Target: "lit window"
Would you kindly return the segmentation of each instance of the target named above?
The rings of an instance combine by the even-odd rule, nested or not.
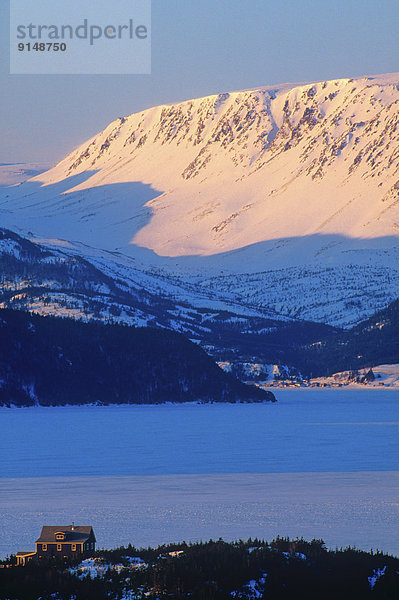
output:
[[[72,551],[76,551],[76,544],[72,544]]]
[[[47,551],[47,544],[43,544],[42,546],[42,550],[45,551]]]
[[[62,545],[61,544],[57,544],[57,551],[61,551],[62,547]]]

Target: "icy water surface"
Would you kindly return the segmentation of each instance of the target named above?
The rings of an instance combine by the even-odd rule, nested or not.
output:
[[[172,541],[217,538],[234,539],[258,536],[267,539],[280,535],[324,538],[329,547],[355,545],[363,549],[378,548],[399,555],[397,528],[399,513],[399,392],[389,390],[343,391],[339,390],[307,391],[277,391],[278,404],[129,406],[8,409],[0,409],[0,555],[32,548],[43,524],[90,523],[95,527],[99,546],[110,547],[131,542],[137,545],[157,544]]]
[[[353,545],[366,550],[378,548],[399,556],[399,542],[397,532],[398,516],[399,472],[362,473],[329,473],[186,475],[172,475],[123,477],[0,479],[0,555],[4,556],[9,552],[34,548],[33,542],[39,535],[43,524],[93,524],[99,547],[114,547],[131,542],[137,546],[156,545],[173,541],[203,540],[223,538],[229,540],[258,537],[270,540],[279,535],[302,536],[306,539],[323,538],[329,547]]]
[[[0,449],[1,464],[0,477],[27,477],[184,474],[230,473],[396,471],[399,466],[399,391],[378,390],[374,391],[299,391],[277,391],[278,404],[238,404],[82,407],[11,409],[0,409],[1,432]]]

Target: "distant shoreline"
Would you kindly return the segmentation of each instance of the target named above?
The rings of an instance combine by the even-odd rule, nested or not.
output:
[[[288,386],[288,385],[280,387],[275,385],[265,385],[263,389],[271,390],[281,392],[279,391],[289,392],[298,391],[321,392],[328,390],[341,391],[381,391],[388,390],[399,391],[399,386],[389,385],[380,386],[376,385],[358,384],[343,384],[342,386],[328,385],[318,387],[310,386]]]
[[[176,402],[170,401],[158,403],[94,403],[72,404],[47,405],[39,404],[31,406],[4,405],[0,405],[0,410],[20,409],[32,409],[43,408],[47,409],[56,408],[95,408],[118,407],[122,408],[131,407],[150,407],[181,406],[230,405],[241,405],[245,404],[250,405],[278,405],[278,396],[273,403],[267,400],[261,401],[249,401],[245,400],[236,402],[223,402],[219,401],[203,402],[199,401],[181,402]],[[322,393],[330,391],[337,392],[362,392],[366,391],[391,392],[399,392],[399,386],[374,386],[359,384],[348,384],[341,387],[335,386],[316,387],[304,386],[288,386],[284,387],[272,386],[267,386],[260,388],[266,391],[272,391],[278,394],[283,393],[285,394],[290,393],[304,392],[309,393]]]

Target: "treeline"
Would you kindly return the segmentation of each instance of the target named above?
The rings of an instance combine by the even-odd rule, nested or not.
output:
[[[223,372],[203,350],[180,334],[168,330],[131,327],[94,321],[86,323],[69,319],[41,316],[4,309],[0,313],[0,405],[54,405],[100,403],[150,403],[196,401],[211,402],[227,402],[275,400],[273,394],[243,384],[230,375]]]
[[[399,300],[395,300],[389,306],[358,325],[348,330],[336,329],[310,323],[289,323],[269,332],[257,334],[242,335],[243,341],[238,347],[246,349],[241,359],[250,359],[250,349],[259,362],[292,366],[304,377],[328,376],[334,373],[344,371],[354,371],[382,364],[392,364],[399,363]],[[237,361],[237,353],[232,350],[219,353],[218,359]]]
[[[305,541],[301,539],[278,538],[270,543],[256,539],[227,543],[222,540],[199,543],[161,546],[157,548],[137,549],[130,545],[111,551],[101,551],[94,553],[98,561],[102,559],[109,568],[94,578],[80,574],[76,561],[33,561],[24,567],[12,567],[0,569],[0,600],[95,600],[149,599],[233,600],[252,600],[256,599],[273,600],[287,599],[310,600],[396,600],[399,596],[399,559],[382,553],[365,552],[352,548],[328,550],[322,540]],[[130,557],[139,557],[144,561],[139,567],[133,566]]]
[[[319,343],[305,346],[297,359],[300,368],[305,372],[314,376],[323,375],[329,375],[336,372],[366,368],[381,364],[392,364],[399,363],[399,300],[395,300],[385,309],[378,312],[370,318],[351,329],[347,331],[340,331],[321,339]]]

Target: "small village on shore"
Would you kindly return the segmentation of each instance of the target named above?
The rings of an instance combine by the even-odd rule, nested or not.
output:
[[[389,365],[381,365],[367,369],[345,371],[340,373],[336,373],[328,377],[321,377],[305,379],[298,377],[279,379],[275,379],[260,386],[266,388],[335,388],[356,389],[399,389],[399,365]]]
[[[399,364],[386,364],[360,369],[350,369],[327,376],[321,377],[303,377],[299,371],[288,366],[268,365],[252,362],[240,363],[241,377],[245,383],[254,385],[266,390],[272,388],[286,389],[323,388],[367,389],[399,389]],[[233,372],[237,366],[227,361],[217,363],[226,372]]]

